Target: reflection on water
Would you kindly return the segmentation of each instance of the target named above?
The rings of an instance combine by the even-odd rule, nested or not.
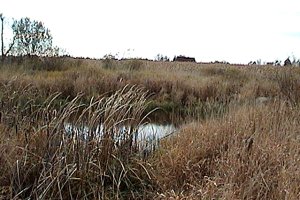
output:
[[[139,126],[138,126],[137,130],[133,131],[135,132],[138,139],[138,140],[143,141],[153,141],[161,138],[166,137],[172,134],[176,131],[176,128],[174,124],[166,124],[146,123],[148,124],[143,124]],[[81,126],[79,127],[70,123],[64,123],[64,128],[67,134],[75,134],[80,135],[82,139],[87,139],[90,134],[90,129],[86,126]],[[126,126],[122,126],[118,128],[118,134],[120,138],[122,137],[122,133],[125,133],[130,132],[130,127]],[[103,135],[104,128],[105,127],[101,124],[94,129],[93,132],[94,133],[99,136]]]
[[[175,126],[172,124],[164,124],[164,125],[152,123],[147,123],[149,124],[142,125],[138,128],[138,132],[142,140],[143,139],[159,139],[167,136],[175,132],[176,130]]]

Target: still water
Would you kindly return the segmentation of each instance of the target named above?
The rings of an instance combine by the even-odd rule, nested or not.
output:
[[[147,141],[151,141],[163,138],[168,136],[174,133],[177,129],[175,125],[173,124],[164,124],[152,123],[149,123],[145,124],[139,125],[135,132],[137,135],[138,140]],[[84,139],[88,139],[88,137],[90,130],[87,126],[81,126],[79,127],[70,123],[64,123],[64,128],[67,134],[69,134],[73,133],[78,134]],[[93,132],[100,137],[103,133],[104,128],[102,124],[98,126],[97,126]],[[122,126],[118,128],[119,133],[125,132],[127,132],[130,127],[124,126]],[[123,134],[119,134],[121,138],[122,135]]]

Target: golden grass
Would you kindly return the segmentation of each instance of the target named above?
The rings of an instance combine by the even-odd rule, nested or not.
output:
[[[108,69],[102,61],[66,58],[65,60],[30,61],[0,65],[0,198],[67,199],[234,199],[300,199],[299,146],[300,114],[300,68],[260,66],[253,67],[216,64],[207,64],[141,61],[113,61]],[[159,105],[165,112],[183,115],[194,122],[185,125],[175,134],[160,141],[160,148],[146,158],[140,150],[146,144],[135,142],[135,130],[147,112]],[[117,128],[122,124],[133,126],[120,136]],[[99,136],[96,131],[99,124],[103,124],[104,134]],[[88,126],[88,135],[83,139],[79,132]],[[73,123],[69,132],[65,128],[65,123]]]
[[[30,70],[22,68],[18,65],[6,66],[1,66],[0,83],[2,84],[10,81],[12,77],[18,77],[17,79],[20,83],[32,85],[45,98],[51,94],[57,92],[61,92],[63,98],[70,97],[75,97],[78,93],[83,92],[88,98],[96,96],[123,88],[126,84],[135,85],[143,85],[152,95],[152,100],[158,103],[165,102],[169,102],[183,108],[199,101],[205,101],[208,99],[223,101],[228,99],[239,98],[246,101],[261,96],[271,97],[280,96],[287,98],[296,98],[296,102],[299,97],[290,94],[299,89],[299,85],[300,70],[297,68],[261,67],[231,66],[219,64],[206,64],[184,63],[137,61],[142,67],[140,70],[130,70],[127,66],[129,61],[112,61],[114,69],[104,69],[102,61],[90,60],[69,60],[63,62],[62,70],[47,71],[43,70]],[[288,83],[285,81],[293,81],[293,83]],[[284,85],[290,85],[290,87]]]
[[[182,128],[178,134],[162,142],[162,148],[155,156],[152,161],[155,167],[155,173],[158,183],[161,187],[161,193],[156,197],[163,199],[175,198],[186,199],[299,199],[300,195],[300,170],[296,167],[300,165],[299,142],[300,119],[299,108],[292,107],[285,102],[277,101],[273,103],[257,107],[247,106],[231,111],[221,119],[189,124]]]

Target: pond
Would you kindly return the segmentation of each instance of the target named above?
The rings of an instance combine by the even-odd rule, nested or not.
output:
[[[168,136],[173,134],[178,128],[178,127],[171,123],[167,124],[150,123],[146,123],[138,126],[138,128],[134,131],[137,137],[138,141],[154,141]],[[77,126],[71,123],[64,123],[64,128],[67,134],[79,134],[82,139],[87,140],[89,135],[90,135],[90,129],[86,126]],[[122,133],[126,133],[130,132],[130,127],[124,125],[119,127],[118,128],[119,137],[122,137]],[[103,135],[104,126],[101,124],[96,127],[93,132],[97,135],[99,136]]]

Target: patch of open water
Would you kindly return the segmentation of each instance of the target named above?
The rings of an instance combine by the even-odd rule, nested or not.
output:
[[[168,136],[174,133],[177,129],[177,127],[173,124],[165,124],[151,123],[147,123],[139,126],[137,128],[134,132],[135,132],[139,141],[151,141],[163,138]],[[79,127],[71,123],[64,123],[64,128],[67,134],[74,134],[74,133],[79,135],[84,139],[88,139],[89,134],[90,136],[90,131],[89,127],[85,126],[79,126]],[[122,137],[122,133],[125,133],[130,131],[130,127],[123,125],[119,127],[118,128],[119,137]],[[93,132],[97,135],[99,136],[103,135],[104,128],[103,124],[101,124],[96,127]]]

